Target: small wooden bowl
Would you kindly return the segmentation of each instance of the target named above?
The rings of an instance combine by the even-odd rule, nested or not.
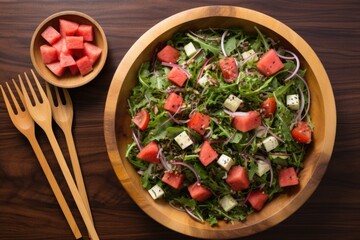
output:
[[[150,29],[132,46],[119,65],[114,75],[108,94],[105,109],[104,124],[105,138],[109,157],[115,172],[122,185],[137,204],[142,208],[144,212],[164,226],[184,234],[199,238],[222,239],[241,237],[257,233],[273,226],[284,220],[301,207],[316,189],[324,174],[331,156],[335,140],[336,124],[336,108],[332,88],[328,77],[318,57],[312,49],[301,37],[288,27],[274,18],[252,10],[237,7],[223,6],[212,6],[193,9],[179,13],[164,20]],[[157,44],[169,39],[174,33],[190,29],[219,28],[232,27],[239,26],[249,32],[254,32],[254,26],[258,27],[264,34],[280,41],[283,46],[296,53],[300,57],[301,67],[307,69],[306,77],[312,96],[312,102],[310,112],[315,126],[312,143],[309,148],[304,161],[304,168],[299,174],[300,184],[296,187],[289,189],[284,193],[277,196],[260,211],[250,215],[245,223],[237,222],[233,224],[228,224],[221,222],[215,227],[200,223],[194,220],[186,214],[171,207],[165,201],[159,200],[154,201],[141,185],[140,178],[125,156],[127,144],[131,142],[130,117],[127,112],[127,100],[131,93],[132,88],[137,84],[137,73],[140,66],[144,61],[149,61]]]
[[[32,36],[30,47],[30,52],[31,60],[36,70],[44,80],[58,87],[67,88],[73,88],[81,86],[93,80],[97,76],[104,66],[107,57],[108,49],[107,40],[104,32],[100,25],[91,17],[83,13],[75,11],[63,11],[54,14],[48,17],[39,24]],[[40,46],[47,43],[45,39],[40,34],[50,25],[59,31],[59,19],[63,19],[76,22],[80,24],[88,24],[93,26],[94,36],[94,41],[92,43],[101,48],[102,52],[100,58],[95,63],[91,72],[82,77],[80,74],[72,75],[68,70],[60,77],[57,76],[50,71],[43,62],[40,51]]]

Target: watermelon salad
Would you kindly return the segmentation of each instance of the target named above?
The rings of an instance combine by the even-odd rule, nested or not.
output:
[[[59,31],[52,26],[48,26],[40,35],[45,39],[47,43],[40,46],[40,51],[43,63],[47,66],[49,70],[60,78],[68,68],[73,76],[80,74],[83,76],[87,74],[93,70],[93,66],[101,55],[102,49],[94,44],[94,34],[92,25],[84,24],[79,24],[79,23],[63,19],[59,19]]]
[[[138,172],[142,185],[154,200],[163,199],[173,207],[188,214],[199,222],[207,222],[213,227],[220,219],[227,222],[244,221],[251,212],[260,211],[269,202],[288,188],[295,187],[299,184],[299,173],[303,167],[303,162],[307,147],[312,141],[313,125],[309,114],[310,94],[307,83],[304,78],[305,70],[300,68],[300,61],[295,53],[284,48],[277,42],[263,34],[255,27],[257,34],[251,35],[240,29],[204,29],[196,31],[179,32],[166,42],[158,46],[151,61],[143,63],[138,72],[138,83],[128,100],[128,110],[132,118],[131,126],[133,141],[127,147],[126,157]]]

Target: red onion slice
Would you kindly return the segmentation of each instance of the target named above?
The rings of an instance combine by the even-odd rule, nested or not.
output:
[[[198,80],[202,77],[203,72],[208,63],[212,60],[213,57],[211,57],[207,59],[206,60],[200,70],[198,75],[196,85],[198,84]]]
[[[194,219],[202,223],[204,223],[204,220],[203,220],[197,216],[190,210],[188,208],[184,207],[185,211]]]
[[[288,60],[295,60],[296,64],[296,68],[295,69],[290,76],[289,76],[284,80],[285,82],[293,78],[297,73],[300,67],[300,63],[299,59],[296,54],[288,50],[284,50],[285,52],[290,54],[291,56],[292,54],[292,57],[288,57],[281,55],[277,53],[278,56],[283,59]]]
[[[221,41],[221,49],[222,51],[224,56],[227,57],[227,56],[224,45],[226,34],[227,36],[228,30],[227,30],[222,34]]]
[[[160,158],[161,163],[166,170],[168,171],[172,169],[171,165],[166,159],[162,151],[162,148],[160,148],[158,154],[158,156],[156,157]]]
[[[236,116],[247,116],[250,114],[247,112],[240,112],[242,111],[236,112],[232,112],[226,109],[224,109],[224,112],[231,116],[235,117]]]
[[[198,183],[200,183],[200,179],[201,180],[199,175],[195,169],[191,166],[189,164],[182,162],[174,161],[170,163],[174,165],[179,165],[183,166],[187,168],[193,172],[196,178]]]
[[[137,137],[135,133],[132,129],[132,135],[136,143],[139,150],[141,151],[143,148],[138,138],[138,135]]]

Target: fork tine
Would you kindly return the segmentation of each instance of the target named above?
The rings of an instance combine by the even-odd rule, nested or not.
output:
[[[6,106],[11,117],[13,117],[11,116],[15,113],[14,112],[11,106],[8,98],[1,84],[0,87],[4,100]],[[7,82],[6,83],[7,85]]]
[[[30,91],[35,104],[36,105],[40,103],[40,102],[33,87],[29,78],[26,73],[25,71],[24,74],[28,87]],[[19,77],[20,78],[21,78],[20,74]],[[27,95],[25,93],[23,94]],[[28,91],[24,91],[26,92]]]
[[[21,102],[25,110],[25,107],[26,109],[25,104],[24,97],[21,91],[21,90],[18,85],[14,79],[12,79],[13,84],[15,88]],[[18,111],[22,111],[21,107],[19,106],[17,101],[14,100],[16,99],[12,96],[14,104],[16,105]],[[6,83],[9,89],[10,94],[14,95],[12,93],[12,91],[10,91],[10,88],[8,84],[9,83]]]
[[[41,85],[37,77],[32,69],[31,68],[31,72],[35,81],[39,92],[44,102],[46,100],[44,99],[48,99],[47,98],[42,86]]]
[[[18,113],[23,111],[20,106],[13,92],[13,91],[7,81],[6,84],[6,85],[11,98],[17,112]],[[5,102],[7,108],[9,113],[16,114],[14,111],[13,107],[12,107],[8,97],[7,96],[2,86],[0,84],[1,89]],[[18,95],[24,107],[24,103],[23,96],[19,88],[14,79],[12,79]],[[9,112],[10,111],[12,112]]]
[[[45,84],[46,94],[51,106],[51,107],[55,107],[55,104],[52,92],[51,93],[51,88],[49,83],[45,82]]]
[[[66,103],[67,104],[69,104],[69,106],[73,106],[71,98],[69,92],[65,89],[63,87],[62,91],[63,89],[63,93],[65,97]]]

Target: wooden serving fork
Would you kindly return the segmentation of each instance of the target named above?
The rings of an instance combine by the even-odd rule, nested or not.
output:
[[[31,70],[33,78],[35,82],[42,101],[39,100],[38,96],[37,96],[29,78],[26,73],[24,73],[27,84],[33,99],[34,104],[32,104],[30,97],[26,89],[22,79],[20,75],[18,75],[26,106],[31,116],[38,125],[43,129],[47,136],[52,147],[62,172],[64,176],[68,186],[77,206],[85,224],[89,233],[91,239],[95,240],[99,239],[98,235],[95,229],[94,225],[78,190],[74,180],[68,167],[59,145],[54,134],[52,127],[52,113],[50,104],[44,91],[42,87],[33,70]]]
[[[55,87],[56,86],[51,87],[49,83],[46,82],[46,93],[51,106],[53,117],[55,121],[64,133],[68,148],[69,152],[76,183],[80,194],[87,209],[89,215],[92,220],[91,211],[83,178],[78,157],[76,150],[75,145],[74,139],[72,134],[73,112],[73,106],[71,98],[69,93],[66,89],[62,89],[63,94],[65,102],[63,102],[59,92],[59,88]],[[55,93],[54,97],[52,93],[51,88],[53,88]]]
[[[11,88],[7,82],[6,83],[9,92],[15,109],[15,112],[1,84],[0,87],[8,113],[15,127],[27,138],[31,145],[36,155],[42,169],[58,202],[67,221],[76,239],[83,238],[67,203],[55,178],[40,146],[36,138],[35,133],[35,124],[26,107],[24,102],[24,98],[18,86],[13,79],[13,84],[15,87],[18,96],[24,108],[21,108]]]

